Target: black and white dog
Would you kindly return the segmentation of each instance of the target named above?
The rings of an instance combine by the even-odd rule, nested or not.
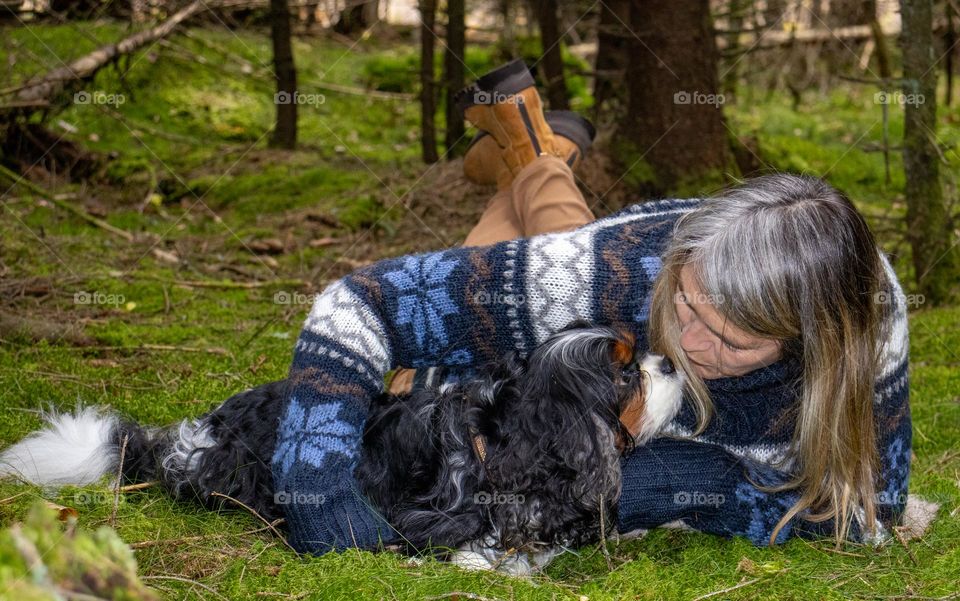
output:
[[[550,337],[524,360],[512,353],[484,370],[477,379],[439,387],[428,387],[400,396],[383,393],[373,401],[363,437],[361,458],[355,474],[363,492],[405,539],[410,551],[428,547],[453,550],[451,559],[459,565],[523,573],[546,564],[560,549],[592,543],[613,526],[621,487],[619,457],[635,445],[651,438],[674,417],[680,405],[684,380],[667,357],[637,354],[630,334],[578,320]],[[277,381],[234,395],[212,412],[168,428],[150,428],[89,407],[74,414],[49,414],[46,427],[0,453],[0,475],[14,475],[41,486],[86,485],[117,471],[123,446],[122,477],[128,482],[159,481],[178,499],[197,499],[212,509],[222,506],[225,494],[251,507],[269,521],[283,516],[283,495],[274,490],[269,466],[286,397],[286,381]]]

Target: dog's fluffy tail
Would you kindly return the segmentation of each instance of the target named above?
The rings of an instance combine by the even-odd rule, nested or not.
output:
[[[44,428],[31,434],[16,444],[0,453],[0,476],[16,476],[26,481],[45,487],[60,487],[66,485],[86,485],[97,481],[117,465],[118,449],[115,440],[118,420],[115,416],[101,413],[91,407],[73,413],[49,413],[44,415],[46,423]]]
[[[125,482],[160,480],[175,491],[197,459],[198,451],[212,445],[206,424],[199,421],[185,421],[173,428],[163,429],[145,428],[134,422],[121,419],[115,415],[90,407],[71,413],[44,413],[45,426],[0,453],[0,477],[14,476],[39,486],[57,488],[67,485],[82,486],[95,483],[108,474],[116,474],[123,453],[122,477]]]

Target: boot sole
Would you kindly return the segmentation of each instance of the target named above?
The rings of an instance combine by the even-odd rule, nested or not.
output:
[[[591,122],[577,113],[570,111],[555,110],[557,111],[545,111],[545,119],[555,135],[559,135],[570,140],[576,144],[582,156],[591,147],[597,131]],[[490,133],[481,130],[475,136],[466,149],[465,154],[481,139]]]
[[[461,113],[471,106],[496,104],[504,101],[506,97],[517,94],[526,89],[535,86],[535,81],[529,69],[522,59],[516,59],[478,78],[475,83],[462,89],[455,95],[454,99]]]
[[[562,111],[558,110],[545,112],[545,118],[553,133],[569,140],[575,144],[577,149],[572,152],[565,162],[572,169],[576,162],[583,157],[591,146],[596,134],[596,129],[590,121],[573,111]],[[481,130],[472,139],[465,152],[464,159],[466,164],[472,148],[485,138],[489,136],[488,132]],[[483,178],[475,178],[468,175],[468,179],[479,184],[492,184],[496,181]]]

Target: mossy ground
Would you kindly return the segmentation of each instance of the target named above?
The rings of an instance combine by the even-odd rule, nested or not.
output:
[[[459,180],[457,163],[428,168],[419,162],[417,103],[332,92],[309,82],[364,85],[364,66],[378,56],[410,50],[373,39],[350,47],[334,40],[298,39],[295,46],[303,93],[323,94],[323,102],[301,107],[300,149],[289,153],[265,148],[274,113],[269,79],[244,74],[240,56],[258,73],[269,61],[269,40],[264,34],[193,30],[206,44],[182,37],[134,56],[123,79],[114,68],[102,73],[88,90],[125,94],[125,103],[115,107],[76,105],[59,117],[79,129],[69,137],[114,158],[96,186],[50,186],[138,236],[133,244],[96,229],[18,188],[4,191],[0,270],[6,311],[79,327],[96,341],[94,347],[4,338],[0,351],[0,445],[11,443],[40,424],[34,410],[41,406],[107,405],[146,423],[161,424],[202,413],[239,389],[284,376],[310,294],[364,261],[458,244],[483,208],[484,194]],[[141,575],[195,579],[230,599],[449,598],[456,590],[498,599],[687,599],[741,585],[713,598],[935,598],[957,594],[960,577],[960,331],[960,307],[929,308],[918,302],[911,314],[911,391],[915,436],[911,491],[943,504],[939,516],[924,540],[874,549],[850,545],[838,551],[828,542],[792,541],[776,549],[756,549],[744,541],[665,530],[641,540],[609,545],[611,568],[597,546],[562,556],[532,582],[464,571],[430,560],[418,564],[398,555],[355,552],[299,559],[268,533],[248,534],[262,524],[243,512],[214,513],[172,501],[157,489],[123,494],[116,510],[108,487],[62,491],[52,499],[80,510],[80,526],[91,529],[110,522],[127,543],[155,541],[135,551]],[[732,129],[742,136],[757,136],[759,159],[775,168],[824,174],[858,203],[894,261],[906,287],[912,280],[903,234],[902,166],[894,152],[891,183],[885,184],[882,154],[863,152],[862,145],[881,140],[880,109],[867,89],[840,87],[825,98],[810,92],[795,112],[783,98],[742,98],[725,109]],[[117,39],[122,27],[107,23],[33,27],[4,32],[3,60],[20,75],[41,71],[97,45],[76,31],[80,27],[101,41]],[[19,520],[42,491],[5,481],[0,492],[0,526]],[[957,175],[960,110],[944,111],[940,138],[947,146],[948,176]],[[209,592],[184,580],[156,578],[147,581],[173,599],[212,598]],[[900,140],[902,112],[891,110],[890,139]],[[230,283],[257,281],[264,285],[243,289]],[[598,203],[597,215],[619,207]],[[137,348],[146,345],[167,345],[175,350]]]

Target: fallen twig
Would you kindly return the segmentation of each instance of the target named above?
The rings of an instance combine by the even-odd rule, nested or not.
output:
[[[217,597],[226,601],[230,600],[211,587],[195,580],[177,576],[161,575],[155,575],[153,576],[143,576],[141,580],[172,580],[198,586],[211,593]]]
[[[2,165],[0,165],[0,173],[12,181],[15,185],[19,184],[39,196],[58,207],[67,211],[96,226],[122,238],[130,243],[134,240],[134,235],[126,231],[116,227],[103,220],[98,218],[79,208],[58,198],[52,194]]]
[[[715,591],[696,597],[691,601],[701,601],[705,599],[730,592],[756,583],[760,581],[760,578],[754,578],[754,579],[743,581],[736,585],[723,589]]]
[[[141,490],[152,487],[159,483],[156,481],[149,481],[140,483],[127,485],[120,487],[119,492],[123,493],[128,492],[132,492]]]
[[[206,288],[241,289],[253,289],[272,286],[301,287],[307,285],[303,280],[295,279],[283,279],[263,281],[240,282],[229,280],[222,281],[190,280],[180,280],[144,274],[135,277],[168,283],[176,285],[191,287]]]
[[[912,550],[909,546],[900,529],[900,527],[894,527],[893,529],[895,536],[904,548],[911,560],[914,565],[919,565],[919,561]]]
[[[425,597],[425,601],[431,601],[441,599],[453,598],[458,599],[468,599],[474,601],[501,601],[497,598],[487,597],[467,592],[457,591],[450,592],[428,597]]]
[[[603,496],[601,493],[599,502],[601,538],[599,543],[607,564],[608,570],[613,572],[614,568],[613,563],[610,557],[609,551],[607,548],[607,541],[605,525],[604,507]]]
[[[129,434],[124,434],[121,444],[119,460],[117,470],[117,478],[114,493],[114,501],[109,522],[110,526],[115,528],[116,524],[116,517],[119,505],[121,483],[122,479],[124,461],[129,438]]]
[[[117,345],[99,346],[92,346],[63,349],[74,351],[137,351],[141,350],[164,351],[168,351],[215,354],[222,356],[227,356],[231,353],[225,349],[218,347],[211,347],[205,348],[155,344],[143,344],[136,346],[121,346]]]
[[[272,532],[291,550],[295,553],[298,553],[289,543],[286,539],[275,527],[273,523],[269,522],[261,515],[248,505],[228,495],[217,492],[213,492],[210,496],[215,496],[227,499],[246,509],[249,512],[260,520],[269,527]]]
[[[20,497],[26,495],[30,491],[24,491],[9,497],[0,500],[0,505],[7,504]]]
[[[282,517],[268,525],[234,535],[229,534],[211,535],[202,535],[182,537],[173,539],[169,539],[151,540],[136,542],[129,545],[132,549],[140,549],[163,545],[189,543],[215,539],[225,538],[231,536],[245,536],[255,534],[269,530],[278,524],[283,522]]]

